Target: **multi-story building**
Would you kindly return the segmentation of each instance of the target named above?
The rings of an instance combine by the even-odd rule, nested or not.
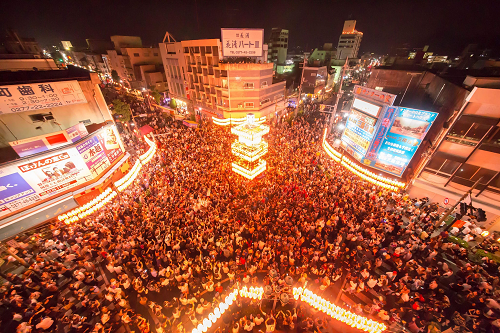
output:
[[[418,175],[411,189],[411,194],[420,195],[424,193],[435,201],[442,203],[447,197],[450,204],[454,204],[459,198],[477,182],[478,184],[466,202],[472,201],[473,206],[483,209],[486,213],[487,220],[485,227],[494,230],[500,230],[500,83],[500,78],[479,78],[467,76],[463,83],[468,92],[467,96],[461,107],[450,121],[448,130],[436,140],[433,152],[422,166]]]
[[[400,69],[384,68],[373,69],[367,87],[399,95],[393,104],[424,110],[431,110],[439,113],[426,138],[421,144],[408,168],[408,176],[405,180],[409,185],[409,194],[414,197],[429,197],[431,201],[447,207],[456,203],[462,195],[472,187],[475,182],[479,181],[478,185],[466,201],[468,204],[471,198],[474,207],[483,209],[486,213],[487,221],[485,227],[492,230],[500,230],[500,111],[500,77],[467,76],[460,69],[438,74],[414,66]]]
[[[67,70],[0,72],[0,189],[0,239],[4,239],[44,221],[57,217],[60,213],[77,207],[90,201],[102,192],[116,176],[120,178],[127,169],[128,154],[126,153],[109,109],[99,87],[100,81],[97,74],[70,65]]]
[[[1,58],[42,58],[42,51],[38,43],[35,38],[20,37],[17,31],[12,30],[8,29],[5,36],[2,38],[0,38],[0,54]]]
[[[342,33],[339,39],[337,50],[337,58],[340,59],[353,58],[357,58],[360,45],[363,35],[364,34],[355,30],[356,20],[345,20]]]
[[[213,116],[220,118],[240,118],[251,112],[257,117],[267,116],[271,117],[285,108],[283,101],[286,82],[273,83],[273,63],[263,63],[257,59],[253,62],[244,62],[231,63],[230,59],[222,59],[220,39],[208,39],[206,40],[194,40],[171,43],[163,43],[160,47],[169,85],[175,92],[174,96],[186,102],[190,112],[209,118]]]
[[[162,69],[162,60],[160,54],[159,48],[150,48],[142,47],[142,43],[140,37],[130,36],[112,36],[111,39],[115,46],[115,50],[108,50],[107,55],[107,61],[110,65],[112,70],[116,70],[122,80],[129,83],[131,87],[135,89],[150,88],[155,88],[161,91],[166,90],[167,84]]]
[[[287,58],[288,42],[289,31],[285,29],[277,28],[272,28],[271,34],[268,43],[268,61],[276,64],[277,65],[284,65]]]

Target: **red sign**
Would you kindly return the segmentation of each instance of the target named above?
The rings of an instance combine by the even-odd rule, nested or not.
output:
[[[396,95],[391,94],[372,89],[363,87],[358,85],[356,85],[353,90],[354,94],[361,96],[364,98],[367,98],[374,101],[379,103],[391,105],[393,104],[396,97]]]
[[[449,198],[445,198],[443,202],[444,202],[445,205],[448,205],[449,201]]]

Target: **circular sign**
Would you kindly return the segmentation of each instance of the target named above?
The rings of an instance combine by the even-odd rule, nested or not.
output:
[[[447,205],[449,202],[449,198],[445,198],[444,200],[444,204]]]

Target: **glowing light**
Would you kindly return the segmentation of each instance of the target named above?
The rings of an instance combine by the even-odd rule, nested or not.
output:
[[[324,140],[322,145],[327,155],[331,157],[335,162],[339,163],[353,173],[365,180],[378,186],[385,188],[389,190],[396,191],[400,188],[404,188],[407,184],[400,182],[375,174],[367,169],[361,167],[344,155],[335,150],[326,140]]]
[[[480,234],[484,237],[487,237],[489,235],[489,231],[484,231]]]

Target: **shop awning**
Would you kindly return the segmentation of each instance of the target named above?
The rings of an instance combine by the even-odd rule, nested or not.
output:
[[[143,125],[145,126],[142,126],[139,130],[142,135],[145,135],[153,131],[153,128],[148,125]]]

